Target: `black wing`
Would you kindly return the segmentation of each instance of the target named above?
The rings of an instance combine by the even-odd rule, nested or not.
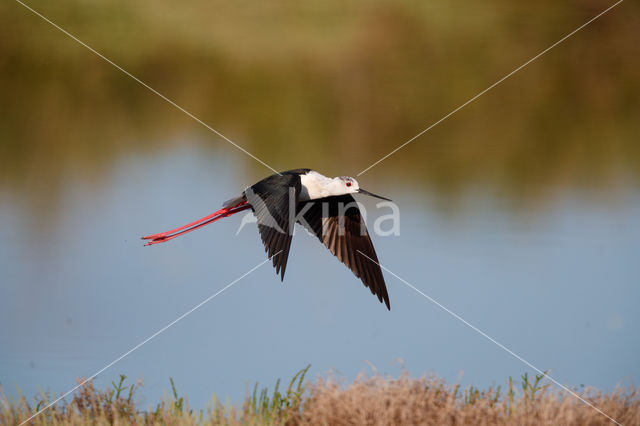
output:
[[[293,213],[290,220],[290,206],[296,207],[301,188],[301,180],[299,171],[290,171],[277,175],[273,175],[268,177],[248,188],[245,192],[247,199],[255,214],[261,238],[268,256],[272,258],[273,264],[276,269],[276,273],[280,273],[283,281],[293,233]]]
[[[354,198],[350,195],[344,195],[303,202],[298,205],[298,211],[307,222],[298,222],[314,233],[327,248],[356,275],[371,292],[378,297],[380,302],[384,302],[390,311],[390,304],[385,282],[379,265],[377,256],[364,222]],[[357,252],[362,252],[366,257]]]

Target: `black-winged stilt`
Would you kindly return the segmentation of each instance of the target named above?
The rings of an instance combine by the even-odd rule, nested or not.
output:
[[[330,178],[309,169],[295,169],[270,176],[249,187],[239,196],[224,203],[223,208],[205,217],[176,229],[143,237],[147,241],[146,246],[165,242],[223,218],[250,208],[256,216],[260,235],[268,256],[273,258],[273,265],[283,280],[295,223],[298,222],[318,237],[323,244],[363,282],[378,299],[390,309],[389,298],[376,253],[357,204],[351,194],[361,193],[386,200],[390,200],[361,189],[357,181],[350,177],[342,177]]]

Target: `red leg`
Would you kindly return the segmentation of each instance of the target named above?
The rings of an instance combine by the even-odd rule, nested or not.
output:
[[[145,245],[152,245],[168,241],[176,237],[180,236],[225,217],[227,217],[252,207],[245,201],[231,208],[224,208],[193,222],[183,226],[176,228],[172,230],[143,237],[144,240],[151,240]]]

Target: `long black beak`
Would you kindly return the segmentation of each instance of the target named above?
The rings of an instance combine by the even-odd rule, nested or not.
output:
[[[389,201],[393,201],[389,199],[372,193],[360,188],[358,190],[358,193],[366,194],[367,195],[381,199]]]

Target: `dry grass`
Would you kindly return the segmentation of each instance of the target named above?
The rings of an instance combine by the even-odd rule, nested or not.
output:
[[[403,424],[440,425],[588,425],[613,424],[604,416],[574,397],[551,389],[540,376],[531,381],[525,374],[517,386],[510,378],[506,388],[497,387],[480,390],[474,387],[463,389],[456,385],[449,385],[435,377],[412,378],[406,373],[397,378],[377,376],[370,377],[362,376],[347,387],[341,386],[334,380],[325,381],[321,379],[310,388],[303,407],[297,418],[299,424],[321,424],[344,425],[369,424],[392,425]],[[628,388],[605,394],[595,391],[580,392],[581,396],[624,425],[640,425],[640,405],[637,388]]]
[[[178,395],[171,381],[173,396],[157,405],[155,409],[139,410],[134,405],[135,385],[124,386],[124,377],[107,390],[97,390],[90,382],[69,401],[55,406],[36,417],[32,424],[214,424],[237,425],[279,424],[296,425],[316,424],[337,425],[386,425],[409,424],[434,425],[586,425],[614,424],[604,416],[574,397],[554,389],[540,376],[532,379],[524,375],[516,385],[510,378],[505,387],[481,389],[473,387],[463,389],[458,385],[450,385],[435,377],[412,378],[406,373],[397,378],[379,376],[361,376],[352,383],[346,384],[332,378],[326,379],[320,378],[314,383],[303,383],[308,366],[292,379],[286,391],[279,391],[279,381],[271,394],[265,389],[258,393],[257,385],[241,406],[222,406],[214,395],[214,405],[203,412],[190,409]],[[581,396],[624,425],[640,425],[640,401],[637,387],[628,387],[605,393],[588,389],[580,392]],[[15,403],[2,396],[0,400],[0,423],[10,425],[19,423],[47,404],[43,399],[30,404],[24,397]]]

